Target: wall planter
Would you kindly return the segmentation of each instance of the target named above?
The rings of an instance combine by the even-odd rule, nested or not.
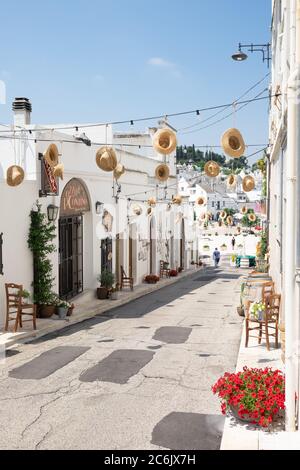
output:
[[[110,299],[113,300],[118,300],[119,296],[119,294],[117,290],[112,290],[110,295]]]

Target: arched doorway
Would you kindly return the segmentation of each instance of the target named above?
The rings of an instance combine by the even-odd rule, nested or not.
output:
[[[83,291],[83,239],[84,235],[83,226],[83,217],[84,213],[90,211],[90,206],[88,194],[83,183],[78,178],[73,178],[66,185],[62,193],[60,205],[59,234],[59,297],[65,299],[72,298]]]

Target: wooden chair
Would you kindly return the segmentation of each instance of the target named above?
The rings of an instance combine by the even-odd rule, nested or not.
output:
[[[245,347],[248,347],[249,337],[255,337],[250,335],[250,332],[257,330],[258,332],[258,343],[261,344],[262,336],[265,333],[267,349],[270,350],[270,337],[275,337],[275,347],[278,348],[279,322],[280,303],[281,299],[281,295],[277,294],[270,294],[266,306],[265,315],[262,320],[254,319],[249,316],[249,303],[246,315],[246,338]],[[275,331],[272,333],[270,333],[270,329]],[[252,327],[251,328],[251,324],[257,325]]]
[[[14,332],[17,332],[18,326],[23,327],[23,321],[32,321],[34,330],[36,330],[36,305],[30,304],[24,304],[22,301],[22,296],[23,286],[11,283],[5,284],[6,296],[6,301],[7,309],[6,314],[5,331],[8,331],[9,321],[15,321]],[[31,319],[23,320],[24,315],[33,317]]]
[[[122,290],[124,286],[125,287],[130,287],[131,290],[133,290],[133,281],[134,283],[133,277],[127,276],[124,270],[123,266],[121,266],[121,281],[120,290]]]
[[[170,273],[171,269],[165,266],[168,264],[165,261],[161,260],[160,260],[160,277],[163,278],[165,274],[166,277],[170,277]]]

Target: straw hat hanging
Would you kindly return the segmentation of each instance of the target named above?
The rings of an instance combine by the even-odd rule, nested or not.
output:
[[[12,165],[14,166],[10,166],[7,170],[7,184],[10,186],[14,187],[19,185],[23,182],[24,178],[24,172],[23,168],[17,165]]]
[[[150,197],[148,200],[148,205],[151,206],[155,206],[156,204],[156,198],[154,197]]]
[[[200,218],[199,216],[200,221],[206,221],[208,218],[208,214],[206,213],[202,213],[204,214],[201,214]]]
[[[205,197],[199,197],[198,199],[197,197],[196,203],[197,205],[202,206],[206,204],[207,203]]]
[[[221,219],[224,220],[226,219],[227,215],[228,214],[224,211],[221,211],[220,216]]]
[[[172,203],[177,205],[181,205],[182,201],[182,197],[179,195],[177,195],[173,197],[172,202]]]
[[[64,165],[60,163],[61,164],[57,164],[53,169],[53,176],[56,177],[60,177],[63,181],[64,173]]]
[[[233,174],[231,174],[227,179],[227,184],[228,188],[233,189],[236,187],[237,183],[237,176]]]
[[[150,206],[147,210],[147,216],[149,216],[149,217],[153,215],[153,208],[151,207]]]
[[[225,153],[231,157],[234,158],[239,158],[244,155],[245,149],[245,144],[243,138],[241,134],[238,129],[232,128],[231,128],[224,133],[221,140],[221,144]]]
[[[250,213],[249,215],[248,213],[248,220],[251,222],[255,222],[257,219],[256,215],[254,213]]]
[[[141,206],[137,204],[132,207],[132,211],[135,215],[139,216],[141,215],[143,211]]]
[[[177,146],[177,141],[176,134],[171,130],[167,128],[162,128],[164,129],[160,129],[154,134],[153,141],[153,146],[155,150],[159,153],[164,155],[168,155],[175,151]]]
[[[176,217],[175,222],[177,225],[181,220],[182,222],[183,217],[183,213],[181,212],[179,212]]]
[[[218,176],[220,172],[220,168],[218,164],[215,162],[211,160],[212,161],[207,162],[204,167],[204,171],[208,177],[216,177]]]
[[[249,175],[245,177],[244,178],[242,183],[243,189],[245,192],[249,192],[253,190],[255,187],[255,181],[253,177]]]
[[[243,206],[241,210],[241,212],[244,216],[245,215],[248,213],[248,210],[246,206]]]
[[[124,165],[123,165],[120,163],[119,162],[114,170],[114,176],[117,181],[125,172],[125,168]]]
[[[99,168],[104,171],[109,172],[110,172],[116,169],[118,163],[116,153],[113,148],[105,146],[99,149],[96,154],[96,162]]]
[[[169,179],[170,171],[168,165],[164,164],[161,164],[156,167],[155,174],[156,179],[163,182]]]
[[[50,144],[47,149],[43,156],[44,156],[44,158],[47,162],[52,168],[59,164],[59,154],[57,146],[54,144]]]
[[[227,224],[231,226],[233,225],[233,217],[232,216],[228,216],[226,220]]]

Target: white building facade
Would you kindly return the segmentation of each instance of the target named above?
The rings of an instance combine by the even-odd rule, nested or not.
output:
[[[14,110],[14,127],[0,126],[0,155],[0,234],[2,233],[0,277],[0,326],[5,322],[5,283],[21,284],[29,291],[33,280],[33,259],[27,243],[30,222],[29,213],[39,202],[45,214],[49,205],[58,206],[58,217],[56,221],[55,253],[50,257],[53,265],[54,289],[63,298],[72,299],[82,293],[99,285],[97,278],[103,269],[108,269],[115,273],[116,282],[120,283],[122,265],[127,274],[133,277],[135,285],[140,284],[148,273],[159,274],[161,260],[168,262],[171,268],[188,267],[193,254],[193,242],[195,235],[190,206],[172,204],[172,197],[177,194],[175,155],[171,154],[167,159],[153,150],[152,137],[157,129],[153,128],[143,133],[114,133],[111,126],[88,127],[77,130],[75,126],[54,126],[54,130],[30,124],[31,103],[20,99]],[[45,196],[41,192],[44,175],[43,156],[51,142],[56,145],[60,154],[59,159],[64,166],[64,178],[58,182],[58,194]],[[103,145],[114,146],[119,161],[127,170],[117,181],[113,177],[113,173],[100,170],[96,164],[96,151]],[[7,167],[18,164],[24,169],[25,179],[19,186],[11,187],[6,182]],[[159,183],[155,178],[155,168],[164,161],[169,165],[170,176],[167,182]],[[157,202],[148,215],[148,201],[149,197],[155,197]],[[88,146],[76,137],[84,132],[91,142]],[[137,204],[142,208],[142,215],[136,215],[133,209]],[[31,132],[21,131],[30,128]]]
[[[299,396],[299,344],[300,339],[299,330],[300,305],[299,301],[300,245],[300,168],[300,99],[300,0],[273,0],[272,36],[272,52],[273,58],[271,91],[272,95],[279,95],[272,97],[270,113],[270,146],[269,183],[269,235],[270,257],[270,272],[276,284],[276,291],[282,293],[281,321],[285,328],[286,407],[286,429],[293,432],[299,424],[299,399],[295,401],[295,396]]]

